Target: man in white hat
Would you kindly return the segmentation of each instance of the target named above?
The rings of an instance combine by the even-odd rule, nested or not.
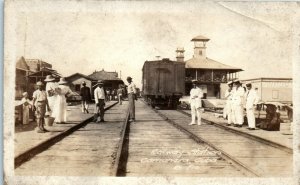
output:
[[[95,113],[93,122],[95,122],[99,123],[98,118],[99,116],[100,118],[100,122],[105,122],[104,119],[104,113],[105,99],[106,97],[104,88],[104,84],[102,80],[99,80],[97,84],[97,88],[94,91],[94,95],[96,106],[96,113]]]
[[[89,113],[88,109],[89,107],[89,102],[91,101],[91,97],[90,88],[86,86],[86,82],[84,80],[82,83],[82,88],[80,89],[80,93],[82,104],[82,112],[84,113],[86,113],[84,112]]]
[[[234,117],[232,105],[233,89],[232,91],[233,86],[233,82],[231,81],[227,82],[228,88],[225,93],[226,103],[226,105],[224,109],[223,116],[225,119],[227,116],[227,122],[228,120],[227,126],[231,126],[232,121],[233,123]]]
[[[248,125],[248,129],[251,130],[255,130],[255,117],[254,113],[257,103],[258,105],[259,99],[259,98],[256,91],[252,88],[252,84],[251,83],[247,83],[246,85],[247,89],[246,96],[246,109]]]
[[[54,79],[52,75],[47,75],[45,80],[44,80],[46,83],[46,91],[49,105],[52,111],[54,107],[53,107],[55,102],[57,98],[57,93],[55,91],[55,87],[56,89],[58,85],[59,84],[55,83],[55,77]]]
[[[233,83],[233,87],[232,104],[233,112],[234,116],[234,120],[233,120],[235,128],[236,127],[242,127],[243,122],[244,118],[243,111],[243,103],[244,93],[245,93],[244,89],[241,84],[239,80],[234,80]]]
[[[136,89],[136,85],[132,82],[132,78],[130,76],[128,77],[127,78],[127,82],[129,83],[127,89],[128,94],[129,108],[129,114],[130,120],[128,121],[134,122],[135,120],[135,100],[137,100],[137,98],[136,93],[137,93]]]
[[[37,132],[39,133],[43,133],[49,131],[45,129],[44,124],[44,119],[47,107],[48,111],[51,111],[51,109],[49,106],[48,102],[47,95],[46,91],[43,90],[43,83],[39,81],[39,82],[36,83],[37,89],[33,94],[33,110],[34,108],[37,124]]]
[[[201,89],[197,86],[197,80],[193,80],[192,83],[193,83],[193,87],[190,92],[190,98],[189,100],[191,109],[192,119],[191,123],[188,125],[194,125],[196,120],[196,113],[197,115],[197,121],[198,125],[201,125],[201,111],[200,109],[202,105],[201,98],[203,97],[203,93]]]

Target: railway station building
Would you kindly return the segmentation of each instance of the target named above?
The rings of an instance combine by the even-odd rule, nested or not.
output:
[[[205,99],[218,99],[223,98],[225,91],[227,88],[227,82],[232,79],[237,78],[237,73],[243,70],[242,69],[224,64],[209,58],[206,55],[206,44],[210,39],[200,35],[192,39],[191,41],[194,42],[194,54],[192,58],[185,61],[185,68],[186,72],[185,81],[185,92],[188,96],[192,86],[192,80],[195,79],[199,82],[202,90],[203,90]],[[177,51],[177,61],[184,61],[183,57],[184,57],[184,48],[177,48],[176,53]]]
[[[82,86],[82,82],[84,81],[86,82],[86,86],[90,88],[92,96],[93,96],[93,91],[96,87],[95,84],[96,86],[98,80],[102,80],[104,81],[104,85],[106,89],[118,89],[119,85],[120,84],[124,84],[123,80],[120,79],[117,72],[108,72],[103,69],[100,71],[95,71],[91,74],[90,75],[86,75],[79,73],[75,73],[67,77],[66,78],[66,79],[69,83],[70,87],[72,91],[77,93],[80,94],[80,90]]]

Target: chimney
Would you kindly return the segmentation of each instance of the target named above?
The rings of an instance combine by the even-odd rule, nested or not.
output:
[[[176,52],[176,56],[177,62],[184,62],[184,52],[185,52],[184,48],[177,48]]]

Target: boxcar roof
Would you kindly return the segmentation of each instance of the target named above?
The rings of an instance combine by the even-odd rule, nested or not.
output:
[[[242,69],[235,67],[230,66],[216,61],[209,58],[197,58],[193,57],[195,58],[190,59],[185,62],[185,68],[204,69],[214,69],[227,70],[239,72],[237,71],[243,71]]]

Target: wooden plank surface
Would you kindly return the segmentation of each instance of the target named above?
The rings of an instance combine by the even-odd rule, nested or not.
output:
[[[25,163],[15,170],[15,175],[49,175],[66,176],[70,175],[75,176],[105,176],[110,175],[113,161],[120,137],[121,129],[125,119],[125,115],[127,108],[127,102],[124,102],[123,105],[118,105],[105,112],[105,118],[106,122],[100,124],[91,122],[85,126],[51,147],[47,150],[39,154],[29,161]]]

